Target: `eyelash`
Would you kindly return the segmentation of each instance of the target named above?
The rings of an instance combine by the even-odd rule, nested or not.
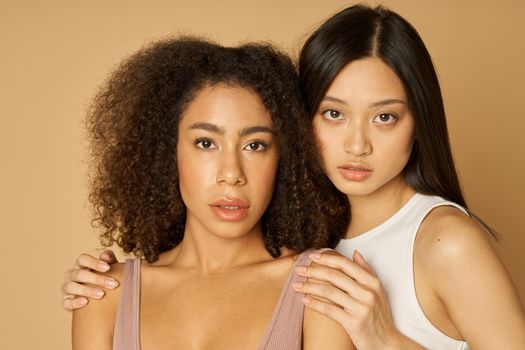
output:
[[[263,152],[267,150],[269,146],[267,143],[260,140],[253,140],[241,149],[246,149],[253,152]],[[194,145],[198,148],[203,150],[206,151],[217,148],[215,144],[213,140],[206,138],[199,138],[194,141]],[[248,148],[252,145],[257,145],[257,149],[255,150]],[[204,147],[203,143],[209,143],[210,147],[205,147]],[[212,146],[216,147],[211,147]]]
[[[339,112],[339,111],[332,109],[327,109],[321,113],[323,117],[324,117],[328,120],[341,120],[340,117],[342,117],[342,113]],[[333,112],[337,113],[337,117],[335,118],[330,115]]]
[[[397,120],[398,119],[395,114],[389,113],[380,113],[374,117],[372,121],[375,123],[386,126],[394,124]],[[345,118],[344,117],[341,112],[338,111],[333,109],[327,109],[321,113],[323,117],[324,117],[328,120],[333,121],[343,120]],[[387,116],[391,117],[390,121],[385,122],[377,121],[375,120],[381,117],[382,116]],[[338,115],[334,118],[331,114],[335,112]]]
[[[202,144],[206,142],[211,144],[215,146],[214,141],[210,139],[206,138],[199,138],[194,141],[194,144],[197,148],[202,149],[206,151],[214,148],[209,147],[204,147]],[[216,146],[215,148],[217,148]]]
[[[387,116],[392,117],[388,120],[391,120],[385,122],[381,121],[377,122],[378,124],[385,125],[390,125],[394,124],[397,120],[398,119],[394,114],[390,113],[380,113],[373,118],[373,122],[376,123],[376,119],[380,118],[382,116]]]
[[[247,150],[254,152],[263,152],[267,150],[269,146],[268,144],[262,141],[258,140],[255,140],[250,142],[242,149],[250,148],[248,147],[252,145],[256,145],[259,146],[257,150],[249,149]],[[263,148],[261,149],[259,149],[259,148]]]

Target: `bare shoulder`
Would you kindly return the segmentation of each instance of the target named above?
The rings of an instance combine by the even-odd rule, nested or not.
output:
[[[433,268],[441,269],[447,266],[456,266],[456,264],[464,262],[475,262],[479,259],[499,260],[495,251],[490,241],[489,235],[483,227],[473,219],[455,207],[449,206],[441,206],[432,210],[426,217],[421,225],[416,241],[415,250],[415,254],[421,257],[425,257],[421,261],[428,263],[428,268]]]
[[[305,307],[303,325],[303,349],[346,349],[355,349],[346,331],[340,323],[329,317],[315,310]],[[320,253],[324,255],[336,256],[348,259],[334,250],[328,250]],[[335,305],[331,300],[324,298],[310,295],[310,297],[328,304]],[[308,283],[321,284],[329,284],[328,282],[319,280],[312,278],[308,278]],[[312,261],[311,267],[323,267],[325,266]],[[310,253],[319,253],[317,250]]]
[[[90,300],[87,306],[73,311],[72,328],[73,349],[91,349],[95,348],[100,349],[110,349],[112,344],[114,321],[122,287],[119,286],[113,290],[106,289],[104,297],[100,300]],[[111,269],[103,275],[122,281],[125,263],[111,264]]]
[[[417,237],[414,252],[414,260],[432,291],[442,303],[450,320],[461,335],[472,348],[483,349],[505,348],[510,349],[524,348],[525,344],[525,315],[517,292],[508,273],[492,245],[488,234],[478,223],[454,207],[438,207],[431,212],[423,222]]]
[[[305,307],[303,323],[303,349],[307,350],[312,349],[322,349],[331,350],[340,349],[342,350],[355,349],[349,336],[341,325],[336,321],[321,313]]]

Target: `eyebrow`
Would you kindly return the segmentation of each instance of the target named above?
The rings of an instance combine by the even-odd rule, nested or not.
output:
[[[369,108],[378,107],[393,104],[402,104],[406,105],[407,104],[405,101],[397,99],[386,99],[381,101],[380,101],[369,104]]]
[[[269,133],[273,134],[274,132],[271,128],[263,126],[252,126],[254,127],[249,127],[245,128],[240,132],[240,136],[244,136],[256,133],[264,132],[265,133]]]
[[[198,122],[191,125],[188,129],[195,130],[203,130],[207,131],[221,135],[225,133],[225,130],[217,125],[205,122]],[[273,134],[275,132],[271,128],[264,126],[253,126],[242,129],[239,133],[240,136],[244,136],[256,133],[264,132]]]
[[[203,130],[211,132],[222,135],[225,131],[224,129],[216,125],[210,123],[202,122],[198,122],[193,124],[188,128],[191,130]]]
[[[405,101],[397,99],[386,99],[380,101],[374,102],[368,105],[369,108],[371,108],[383,106],[391,104],[395,104],[397,103],[406,105],[407,104]],[[347,106],[349,105],[343,100],[342,100],[328,95],[323,98],[323,101],[329,101],[341,104]]]

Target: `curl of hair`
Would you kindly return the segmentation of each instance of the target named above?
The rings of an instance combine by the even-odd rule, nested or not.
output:
[[[179,191],[176,151],[179,121],[189,103],[203,87],[224,84],[246,88],[257,94],[272,117],[279,153],[279,161],[273,197],[261,220],[264,244],[272,256],[278,257],[283,246],[299,252],[311,247],[334,246],[344,232],[348,219],[344,201],[323,174],[318,164],[318,154],[299,93],[296,68],[291,59],[268,44],[247,44],[236,47],[224,47],[208,41],[192,37],[178,37],[155,42],[143,48],[122,62],[108,78],[96,96],[88,112],[86,123],[92,154],[90,201],[94,208],[93,225],[102,228],[101,243],[106,246],[116,243],[127,253],[143,256],[150,262],[157,260],[160,253],[170,250],[182,241],[184,233],[186,210]]]

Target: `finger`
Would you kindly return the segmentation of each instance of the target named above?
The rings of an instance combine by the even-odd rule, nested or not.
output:
[[[372,275],[362,267],[352,261],[348,258],[339,254],[328,254],[328,252],[324,252],[326,253],[318,254],[319,253],[308,255],[315,263],[326,266],[341,270],[347,275],[354,279],[360,283],[366,285],[373,285],[375,276]]]
[[[108,264],[112,265],[110,264],[118,263],[118,261],[116,257],[114,252],[112,250],[106,249],[100,253],[99,259],[102,260]]]
[[[306,278],[329,283],[351,295],[357,295],[361,293],[360,289],[364,289],[361,285],[350,277],[341,271],[340,270],[320,265],[315,266],[305,267],[300,267],[296,268],[296,273],[301,276],[306,277]]]
[[[102,260],[97,259],[94,257],[88,254],[81,254],[77,260],[76,263],[75,267],[80,269],[81,268],[87,268],[95,270],[95,271],[104,272],[108,271],[110,268],[109,264]]]
[[[104,287],[110,289],[115,289],[118,285],[118,281],[112,278],[105,276],[103,276],[95,272],[89,270],[83,269],[77,270],[79,269],[69,270],[69,279],[66,275],[66,283],[70,281],[75,282],[86,284],[91,284],[100,287]]]
[[[76,297],[87,297],[96,299],[100,299],[105,295],[103,290],[88,286],[78,283],[74,282],[70,282],[65,284],[63,288],[63,299],[71,299],[71,296]]]
[[[76,298],[70,299],[72,298],[64,299],[63,302],[63,306],[66,310],[70,311],[81,308],[87,305],[88,301],[86,298],[82,297],[80,298]]]
[[[319,297],[323,300],[345,309],[350,310],[356,303],[355,299],[351,296],[330,284],[308,283],[293,283],[292,287],[295,291],[310,295],[311,296]]]
[[[374,276],[377,276],[375,272],[372,267],[368,264],[362,255],[358,250],[355,250],[353,256],[353,261]]]
[[[334,305],[324,302],[313,299],[309,297],[304,297],[302,300],[305,306],[318,312],[332,319],[341,325],[348,331],[350,328],[351,317],[352,317],[350,313]]]

